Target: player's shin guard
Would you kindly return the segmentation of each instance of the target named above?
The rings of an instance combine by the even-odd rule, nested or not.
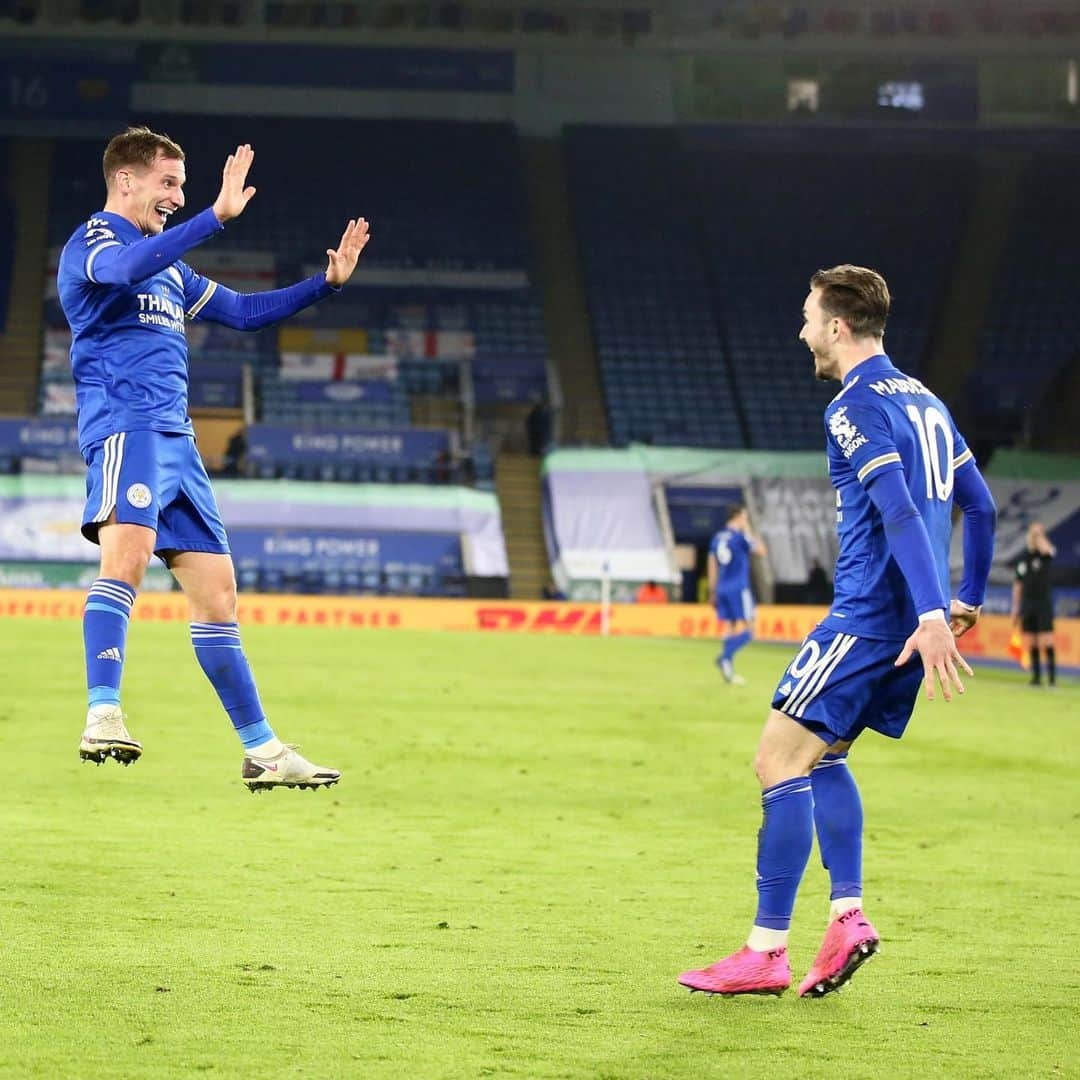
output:
[[[825,755],[811,774],[814,820],[822,862],[830,875],[832,899],[862,897],[862,849],[863,811],[859,790],[847,764],[847,753]]]
[[[1054,646],[1050,645],[1045,648],[1047,670],[1048,684],[1052,686],[1056,685],[1056,655]]]
[[[241,645],[238,623],[192,623],[190,628],[193,647],[199,663],[228,713],[245,749],[263,745],[275,736],[262,709],[254,679]]]
[[[87,674],[88,702],[91,708],[97,705],[118,705],[120,701],[120,690],[129,618],[136,596],[135,588],[119,580],[99,578],[90,586],[83,612],[83,632]]]
[[[788,930],[796,896],[811,851],[814,827],[813,816],[813,800],[810,777],[799,776],[776,784],[762,791],[763,822],[759,832],[757,867],[758,910],[754,922],[755,927],[784,931]]]

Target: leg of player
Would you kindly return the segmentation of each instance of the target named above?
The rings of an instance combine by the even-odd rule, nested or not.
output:
[[[716,662],[722,673],[726,682],[735,685],[745,685],[745,679],[735,672],[733,662],[736,653],[752,640],[752,634],[746,621],[740,620],[730,623],[730,633],[723,638],[723,649]]]
[[[859,790],[846,761],[850,742],[838,741],[832,745],[811,773],[815,825],[822,862],[830,876],[830,921],[823,944],[814,962],[799,988],[800,996],[821,996],[841,987],[864,962],[878,950],[880,937],[862,913],[862,848],[863,812]]]
[[[775,709],[770,712],[760,740],[755,766],[762,789],[763,822],[758,835],[757,881],[758,910],[745,947],[703,970],[683,972],[678,981],[689,989],[724,994],[780,994],[790,985],[791,977],[787,954],[787,940],[796,894],[811,851],[814,828],[811,771],[826,751],[827,743],[794,720]]]
[[[142,747],[127,731],[120,703],[120,691],[130,613],[153,551],[155,532],[141,525],[117,523],[114,511],[97,532],[101,553],[99,576],[90,587],[83,613],[83,631],[88,691],[88,714],[80,745],[80,758],[100,764],[110,757],[126,766],[141,757]]]
[[[254,792],[282,786],[308,788],[328,787],[340,779],[339,771],[315,765],[303,758],[294,747],[283,744],[278,740],[266,719],[252,674],[242,647],[237,619],[237,593],[231,556],[202,552],[175,552],[169,554],[168,565],[189,600],[192,644],[198,661],[230,717],[245,750],[241,779]]]

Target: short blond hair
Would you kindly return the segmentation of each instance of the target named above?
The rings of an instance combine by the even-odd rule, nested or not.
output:
[[[124,168],[137,167],[148,169],[153,166],[159,155],[184,161],[185,155],[183,149],[167,135],[157,133],[144,126],[133,126],[113,137],[106,146],[103,157],[103,171],[106,185],[110,186],[117,171]]]

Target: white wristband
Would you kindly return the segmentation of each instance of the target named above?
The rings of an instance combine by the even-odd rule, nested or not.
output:
[[[931,621],[945,621],[945,613],[943,609],[935,609],[921,614],[918,617],[920,623]]]

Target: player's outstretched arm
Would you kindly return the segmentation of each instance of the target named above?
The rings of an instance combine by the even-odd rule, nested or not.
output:
[[[336,249],[327,249],[328,263],[325,274],[327,283],[338,289],[345,284],[354,271],[360,255],[370,239],[368,222],[363,217],[356,219],[350,219]]]
[[[189,315],[243,330],[257,330],[283,320],[340,289],[352,273],[369,236],[367,220],[361,218],[349,221],[338,248],[327,252],[330,262],[326,271],[285,288],[250,294],[241,294],[204,278],[193,277],[188,286]]]
[[[190,303],[188,315],[245,331],[254,331],[281,321],[337,291],[321,272],[298,283],[279,289],[253,293],[239,293],[206,278],[197,278],[195,287],[188,297]]]
[[[91,244],[87,251],[85,265],[86,278],[95,284],[114,285],[128,285],[142,281],[178,261],[184,253],[219,232],[223,227],[210,207],[189,220],[166,230],[157,236],[144,238],[129,244],[123,244],[106,234]]]
[[[954,500],[963,512],[963,539],[964,569],[961,583],[950,609],[950,626],[955,636],[960,637],[974,626],[980,614],[993,557],[996,508],[990,491],[976,465],[972,461],[955,473]]]
[[[235,153],[228,155],[223,169],[221,189],[212,206],[213,211],[218,220],[222,224],[240,215],[256,192],[256,187],[246,185],[248,173],[254,159],[254,152],[249,143],[237,146]]]

